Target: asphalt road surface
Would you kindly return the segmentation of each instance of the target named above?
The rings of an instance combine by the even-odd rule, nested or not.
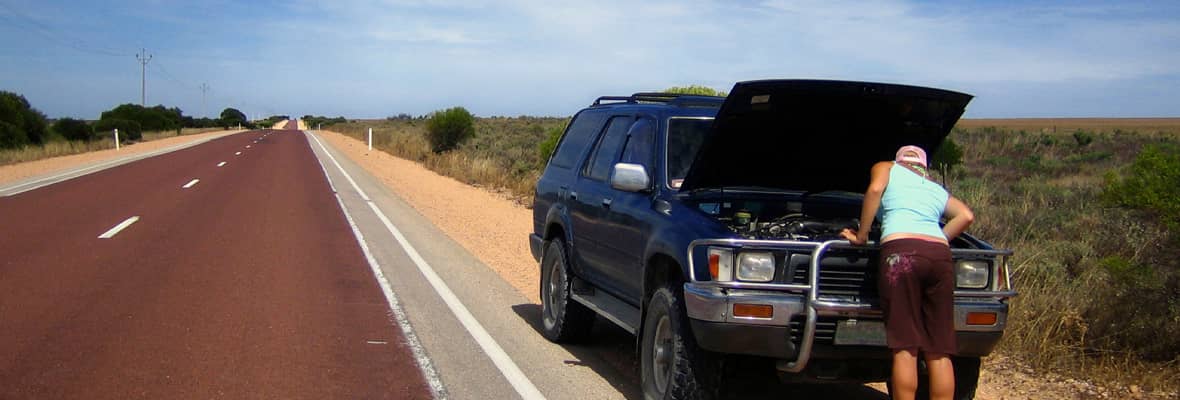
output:
[[[607,322],[597,323],[593,343],[579,346],[554,346],[538,333],[541,310],[372,177],[309,131],[250,131],[0,198],[0,394],[0,398],[335,398],[562,399],[613,398],[640,399],[634,338]],[[729,398],[792,398],[803,397],[885,399],[883,393],[858,385],[786,387],[772,383],[765,364],[737,370],[737,384],[725,389]]]

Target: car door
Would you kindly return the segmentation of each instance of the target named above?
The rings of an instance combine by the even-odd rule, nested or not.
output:
[[[604,203],[610,203],[609,173],[620,152],[628,129],[635,117],[627,115],[615,115],[609,119],[579,173],[575,184],[568,193],[567,202],[569,206],[574,240],[578,249],[577,256],[584,278],[617,294],[621,289],[609,280],[610,261],[612,257],[609,253],[610,249],[603,247],[603,241],[608,239],[609,228]]]
[[[611,286],[617,288],[622,299],[637,305],[641,300],[642,294],[644,254],[651,230],[652,220],[655,216],[652,207],[652,195],[650,191],[630,192],[610,188],[608,177],[606,195],[600,203],[603,208],[605,222],[597,232],[603,236],[598,239],[599,249],[604,255],[604,272]],[[656,124],[652,118],[639,117],[630,126],[619,154],[610,162],[611,166],[619,162],[643,165],[649,173],[650,183],[654,156],[653,146]]]

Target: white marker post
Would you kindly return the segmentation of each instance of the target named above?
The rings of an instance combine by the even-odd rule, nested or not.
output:
[[[115,128],[114,131],[114,139],[116,147],[116,151],[120,149],[119,137],[117,128]]]
[[[371,152],[372,150],[372,128],[368,128],[368,151]]]

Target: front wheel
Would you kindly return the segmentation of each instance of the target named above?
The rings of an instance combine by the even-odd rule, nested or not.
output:
[[[541,288],[543,333],[546,338],[556,343],[573,343],[584,341],[589,335],[596,316],[593,311],[570,299],[570,279],[564,241],[559,238],[550,241],[545,251],[541,264],[542,271],[540,284]]]
[[[645,400],[694,399],[701,400],[715,398],[720,379],[720,357],[698,347],[690,331],[687,316],[683,308],[683,299],[680,291],[665,287],[655,291],[648,304],[647,314],[644,321],[641,348],[642,386]]]

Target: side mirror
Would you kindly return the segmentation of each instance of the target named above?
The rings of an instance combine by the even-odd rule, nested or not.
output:
[[[645,167],[639,164],[621,163],[616,163],[613,168],[613,172],[611,176],[611,187],[618,190],[630,192],[640,192],[650,189],[650,179]]]

